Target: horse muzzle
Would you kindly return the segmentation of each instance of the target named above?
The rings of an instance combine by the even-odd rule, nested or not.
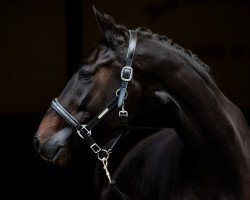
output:
[[[70,128],[63,128],[63,129],[57,132],[58,133],[51,134],[51,136],[45,140],[42,138],[43,134],[39,132],[37,132],[34,138],[34,145],[37,150],[40,154],[43,159],[52,162],[56,164],[63,164],[67,162],[69,160],[70,156],[70,148],[69,143],[70,137],[72,134],[72,129]]]

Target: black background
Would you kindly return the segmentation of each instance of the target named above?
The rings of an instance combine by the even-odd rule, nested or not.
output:
[[[249,78],[250,45],[249,34],[250,28],[249,13],[240,11],[250,9],[250,4],[246,1],[191,1],[169,0],[136,2],[132,1],[72,1],[68,0],[62,1],[57,0],[52,2],[46,1],[0,1],[1,28],[0,37],[2,45],[0,54],[1,78],[0,118],[1,126],[2,183],[9,200],[12,196],[54,199],[64,199],[68,198],[91,199],[92,189],[93,158],[89,157],[89,154],[83,155],[80,163],[62,167],[55,166],[41,159],[33,146],[33,137],[52,99],[58,95],[74,71],[90,48],[100,36],[96,25],[91,6],[95,5],[99,10],[110,14],[119,21],[131,28],[142,26],[148,27],[154,31],[168,36],[178,43],[190,49],[210,66],[216,81],[224,94],[240,107],[247,119],[250,120],[250,89]],[[199,9],[203,15],[196,14],[192,11]],[[216,31],[218,27],[226,25],[220,30]],[[204,25],[211,28],[203,30]],[[234,21],[226,17],[231,15]],[[208,25],[206,20],[211,20]],[[215,14],[218,20],[214,20]],[[188,21],[195,18],[195,21]]]

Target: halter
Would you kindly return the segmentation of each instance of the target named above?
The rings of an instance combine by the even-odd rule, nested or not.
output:
[[[108,159],[113,147],[114,147],[117,142],[122,136],[121,134],[111,146],[111,148],[107,150],[99,146],[94,140],[91,136],[93,127],[95,126],[108,114],[117,106],[122,109],[119,112],[119,117],[122,119],[128,119],[128,113],[124,107],[125,103],[124,102],[128,94],[127,90],[128,84],[131,80],[133,75],[133,70],[132,65],[134,54],[136,48],[137,36],[137,32],[134,30],[129,30],[130,37],[125,66],[121,69],[121,83],[120,87],[116,92],[115,96],[98,115],[94,117],[91,121],[86,124],[81,124],[58,102],[57,98],[54,99],[51,104],[52,108],[68,123],[77,130],[77,134],[87,142],[91,150],[96,154],[98,159],[103,163],[103,167],[105,171],[110,184],[111,184],[120,197],[125,200],[129,198],[121,192],[118,189],[115,185],[114,179],[113,181],[107,168],[108,164]]]

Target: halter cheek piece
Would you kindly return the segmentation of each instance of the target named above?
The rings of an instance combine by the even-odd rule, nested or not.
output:
[[[137,36],[137,32],[135,31],[131,31],[131,30],[129,31],[130,35],[129,46],[128,48],[126,60],[126,64],[123,68],[121,72],[121,81],[122,79],[120,90],[119,88],[120,92],[118,101],[118,105],[119,109],[124,103],[124,100],[126,97],[128,82],[131,81],[133,74],[132,64],[135,50],[136,48]]]
[[[103,167],[105,171],[110,184],[112,185],[116,192],[121,198],[121,199],[125,200],[129,199],[128,197],[118,190],[114,183],[114,180],[111,179],[110,174],[107,167],[108,163],[108,159],[112,149],[117,142],[121,137],[122,135],[119,136],[112,145],[110,149],[108,150],[101,148],[94,140],[91,136],[91,132],[92,128],[96,125],[109,113],[117,106],[122,109],[119,112],[119,117],[124,118],[128,118],[128,113],[124,107],[124,102],[128,94],[127,89],[129,81],[131,81],[133,74],[132,64],[135,50],[136,48],[137,36],[137,32],[133,30],[129,30],[130,37],[126,60],[126,65],[122,68],[121,73],[121,84],[120,88],[116,92],[116,94],[112,101],[96,116],[87,124],[81,124],[68,112],[64,108],[58,101],[56,97],[51,104],[52,108],[68,123],[76,129],[78,134],[81,138],[85,139],[88,144],[93,152],[97,154],[97,158],[103,163]]]

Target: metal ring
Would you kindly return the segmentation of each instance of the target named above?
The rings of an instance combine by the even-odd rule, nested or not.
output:
[[[100,161],[104,160],[108,160],[109,156],[109,152],[107,150],[103,149],[100,149],[102,150],[98,152],[97,155],[97,156]],[[105,155],[100,155],[103,154]]]
[[[116,96],[120,96],[119,95],[118,93],[120,92],[120,87],[116,92]],[[128,95],[128,92],[126,90],[124,99],[126,99]]]

